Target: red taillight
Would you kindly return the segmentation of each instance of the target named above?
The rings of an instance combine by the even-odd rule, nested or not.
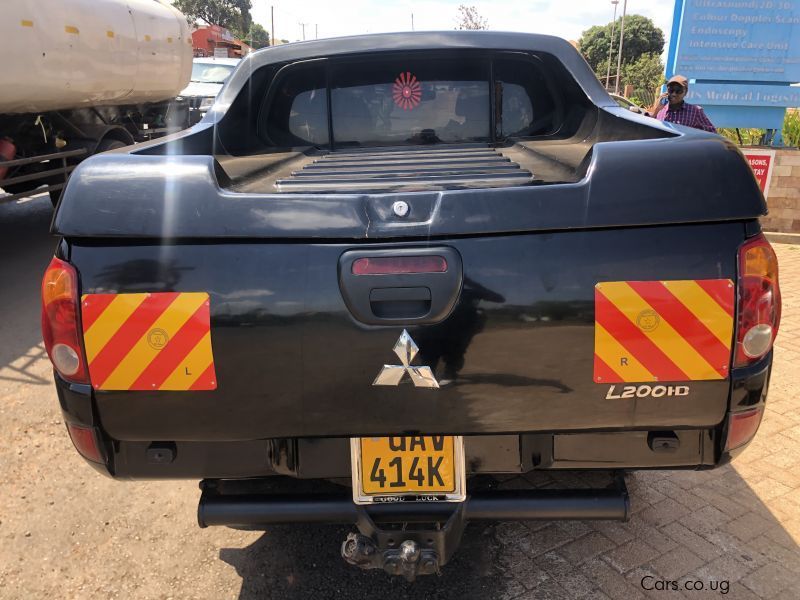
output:
[[[356,275],[410,274],[423,273],[442,273],[447,271],[447,260],[441,256],[405,256],[401,257],[389,257],[359,258],[352,263],[352,273]]]
[[[64,379],[76,383],[89,383],[86,361],[79,329],[78,308],[78,289],[77,272],[71,265],[57,258],[53,258],[44,275],[42,283],[42,335],[48,355],[55,368]]]
[[[725,447],[726,451],[735,449],[749,442],[755,435],[759,427],[763,413],[763,408],[757,408],[737,413],[731,413],[729,416],[727,437]]]
[[[735,366],[740,367],[752,364],[769,352],[777,334],[780,321],[781,307],[781,300],[778,279],[778,265],[775,253],[762,233],[741,246],[739,252],[739,296],[737,337]]]
[[[92,428],[75,425],[71,423],[67,423],[67,427],[69,435],[77,451],[86,459],[90,461],[102,464],[104,462],[94,429]]]

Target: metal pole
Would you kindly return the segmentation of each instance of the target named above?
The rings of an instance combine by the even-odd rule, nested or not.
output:
[[[617,72],[615,86],[615,94],[619,94],[620,77],[622,56],[624,39],[624,32],[625,20],[627,4],[627,0],[624,0],[623,8],[623,12],[621,22],[620,40],[618,57]]]
[[[412,12],[411,14],[411,28],[413,32],[414,30],[414,16]]]
[[[302,28],[302,38],[304,42],[305,40],[305,23],[300,23]]]
[[[609,54],[607,64],[607,76],[605,82],[605,87],[607,91],[611,85],[609,85],[610,77],[611,59],[613,50],[613,46],[615,31],[615,27],[617,8],[619,0],[610,0],[614,6],[614,14],[612,22],[612,28],[611,32],[610,41]]]
[[[275,45],[274,28],[274,6],[271,6],[271,38],[270,45],[274,46]]]
[[[315,39],[318,39],[318,24],[315,24]]]

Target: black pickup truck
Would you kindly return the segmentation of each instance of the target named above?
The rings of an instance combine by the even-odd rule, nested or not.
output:
[[[629,469],[709,469],[728,461],[753,438],[761,420],[780,315],[777,261],[758,224],[766,203],[739,150],[719,136],[659,122],[617,107],[573,46],[554,37],[478,31],[364,36],[293,44],[260,51],[243,60],[202,122],[178,135],[89,158],[74,171],[53,220],[60,244],[43,280],[43,332],[68,430],[77,449],[96,469],[118,479],[189,478],[201,480],[199,524],[260,529],[275,523],[352,523],[358,528],[341,545],[349,563],[409,577],[437,572],[450,558],[469,520],[626,519],[629,508],[623,474]],[[566,468],[610,471],[609,485],[585,489],[509,489],[495,480]]]

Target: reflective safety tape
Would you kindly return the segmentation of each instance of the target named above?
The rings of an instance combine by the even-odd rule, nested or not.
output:
[[[600,282],[595,287],[595,336],[594,381],[598,383],[665,381],[716,380],[728,378],[732,347],[735,287],[730,279],[710,280]]]
[[[213,390],[217,388],[212,349],[210,325],[210,301],[207,293],[170,293],[102,294],[87,294],[82,297],[81,306],[84,340],[92,386],[99,390],[170,390],[175,391],[198,390]]]

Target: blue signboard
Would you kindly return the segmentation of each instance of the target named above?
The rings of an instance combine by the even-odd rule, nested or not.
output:
[[[800,106],[800,87],[780,86],[776,85],[724,84],[690,83],[690,88],[686,100],[692,103],[704,105],[737,106],[793,107]]]
[[[800,82],[800,0],[678,0],[676,11],[678,30],[671,43],[668,69],[701,80],[726,80],[764,82]]]
[[[676,0],[666,68],[667,79],[676,73],[688,77],[690,84],[686,101],[701,105],[717,127],[752,127],[781,130],[786,107],[800,107],[800,88],[789,85],[800,81],[800,0]]]

